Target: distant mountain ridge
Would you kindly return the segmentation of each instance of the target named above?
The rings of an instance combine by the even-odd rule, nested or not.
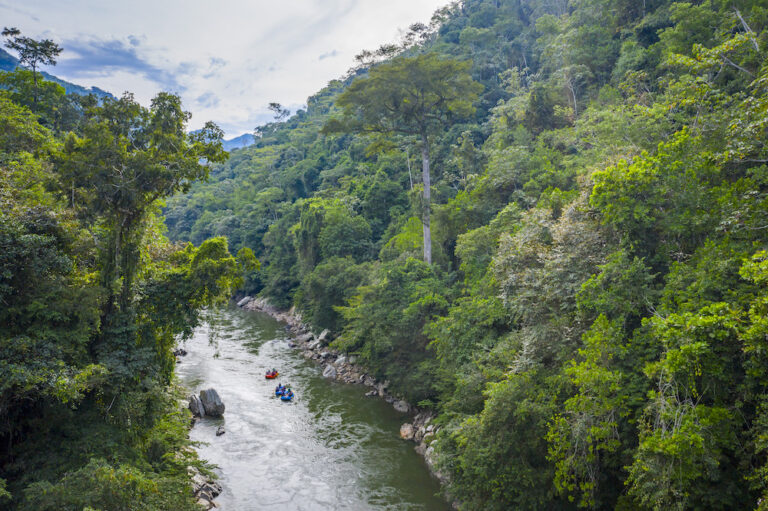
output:
[[[47,80],[57,83],[63,87],[67,94],[87,95],[92,94],[100,98],[108,97],[115,98],[112,94],[104,90],[97,87],[86,87],[66,81],[44,71],[39,74]],[[10,54],[4,50],[0,48],[0,71],[13,71],[18,65],[18,60]]]
[[[39,73],[45,79],[57,83],[63,87],[67,94],[87,95],[92,94],[100,98],[115,98],[115,96],[109,92],[94,86],[87,87],[69,82],[43,71]],[[241,149],[253,145],[255,142],[254,134],[246,133],[228,140],[224,140],[222,145],[225,151],[230,152],[237,149]],[[3,49],[0,49],[0,71],[13,71],[18,65],[18,59]]]
[[[244,148],[252,145],[255,143],[255,139],[254,134],[246,133],[236,137],[228,140],[224,140],[222,145],[225,151],[231,152],[232,150]]]

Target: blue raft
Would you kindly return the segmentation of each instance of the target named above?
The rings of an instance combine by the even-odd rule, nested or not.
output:
[[[293,397],[293,393],[289,391],[289,393],[285,393],[279,396],[282,401],[290,402],[291,401]]]

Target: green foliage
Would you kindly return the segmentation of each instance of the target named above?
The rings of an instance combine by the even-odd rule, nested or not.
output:
[[[564,413],[555,415],[550,425],[547,437],[549,445],[549,459],[557,464],[554,482],[560,492],[579,495],[579,507],[600,507],[595,497],[600,494],[598,486],[607,464],[604,458],[620,449],[619,430],[619,420],[628,415],[626,391],[621,372],[617,367],[618,359],[624,358],[626,350],[620,343],[621,335],[617,328],[601,315],[584,338],[585,347],[579,350],[579,354],[584,360],[578,363],[574,361],[563,371],[576,388],[576,394],[564,402]],[[613,470],[620,468],[608,466]]]
[[[427,264],[412,258],[403,261],[394,261],[376,269],[371,284],[359,287],[358,294],[349,299],[349,306],[337,307],[345,321],[345,328],[333,345],[346,351],[360,354],[378,376],[390,380],[392,390],[401,393],[414,403],[435,397],[435,366],[427,350],[428,340],[422,332],[427,322],[437,314],[443,312],[447,304],[440,292],[443,286],[433,271]]]
[[[394,392],[432,408],[441,431],[432,446],[442,471],[450,477],[445,492],[466,509],[765,509],[768,498],[766,267],[768,70],[765,64],[768,5],[763,0],[697,2],[609,0],[549,1],[468,0],[439,10],[431,25],[405,36],[403,43],[361,53],[361,66],[308,99],[308,109],[261,128],[257,143],[211,169],[210,180],[170,199],[165,211],[171,238],[199,243],[210,236],[227,235],[234,248],[249,247],[264,265],[248,284],[280,307],[297,306],[315,326],[332,328],[337,348],[357,354],[376,377],[388,379]],[[8,137],[22,148],[5,182],[20,183],[19,168],[45,176],[21,128]],[[12,196],[44,197],[43,188],[30,185]],[[434,243],[430,266],[416,261]],[[24,126],[27,119],[16,111],[10,125]]]
[[[467,117],[475,111],[471,104],[482,89],[481,85],[474,82],[469,74],[470,63],[444,59],[433,53],[411,57],[400,57],[372,68],[368,77],[357,79],[338,97],[336,104],[344,110],[345,116],[342,120],[329,122],[323,130],[328,133],[343,130],[366,132],[399,132],[418,135],[432,131],[451,118]]]
[[[94,459],[82,468],[67,475],[55,484],[44,482],[33,483],[25,492],[26,504],[20,509],[37,510],[79,510],[87,508],[121,511],[136,511],[146,509],[167,509],[192,510],[197,508],[188,490],[188,483],[181,478],[171,479],[148,474],[128,465],[113,466],[102,459]]]
[[[555,411],[555,404],[537,372],[514,374],[489,388],[484,409],[481,413],[466,419],[458,430],[444,434],[437,445],[446,453],[442,466],[453,474],[452,495],[462,499],[464,509],[504,510],[512,506],[517,509],[571,509],[568,503],[554,497],[553,468],[546,458],[546,444],[544,440],[548,419]]]
[[[421,142],[423,199],[420,207],[423,227],[423,246],[424,260],[431,265],[432,259],[432,242],[430,228],[431,190],[430,152],[429,137],[446,123],[471,116],[476,111],[472,104],[477,98],[483,87],[469,75],[470,63],[441,58],[433,52],[412,57],[400,56],[370,69],[368,77],[356,79],[337,99],[336,103],[344,112],[343,119],[330,119],[323,129],[326,134],[341,132],[395,134],[417,136]]]
[[[703,151],[700,143],[685,131],[677,134],[671,142],[661,143],[655,156],[644,154],[632,164],[622,161],[616,166],[592,174],[595,182],[590,203],[603,213],[605,221],[627,234],[628,238],[644,245],[632,247],[640,254],[645,256],[653,252],[659,257],[690,253],[694,247],[703,242],[703,238],[713,228],[711,207],[715,202],[712,189],[719,177],[713,162],[713,155]]]
[[[179,396],[170,390],[174,368],[173,347],[199,324],[200,309],[224,302],[241,283],[243,272],[259,268],[253,252],[241,251],[240,263],[229,254],[226,238],[207,240],[199,246],[172,246],[164,236],[157,201],[208,174],[201,160],[214,161],[221,156],[220,130],[211,124],[202,134],[186,135],[187,116],[176,96],[161,93],[147,110],[127,96],[120,100],[106,100],[100,105],[84,102],[72,122],[79,132],[67,131],[57,110],[63,103],[59,87],[42,80],[30,106],[24,87],[28,76],[24,70],[2,76],[8,88],[0,93],[0,329],[0,500],[6,509],[194,509],[186,466],[197,461],[189,451],[188,412],[178,411]]]
[[[366,264],[357,265],[351,257],[331,257],[316,266],[312,272],[303,279],[299,291],[298,304],[305,313],[306,319],[319,330],[327,328],[333,331],[340,331],[343,323],[337,307],[346,305],[348,300],[354,295],[358,287],[366,284],[370,270],[370,265]]]

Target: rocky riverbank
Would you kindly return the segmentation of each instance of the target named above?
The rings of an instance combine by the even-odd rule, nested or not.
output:
[[[197,503],[202,509],[209,510],[220,507],[216,504],[215,499],[222,491],[222,487],[211,478],[202,474],[194,467],[191,466],[187,468],[191,481],[193,494]]]
[[[199,507],[205,510],[215,509],[219,507],[215,500],[223,491],[221,485],[211,478],[203,474],[194,466],[189,466],[187,469],[191,484],[194,498]],[[214,417],[223,415],[225,407],[218,394],[214,389],[201,390],[199,397],[192,393],[189,398],[188,408],[192,414],[192,420],[189,427],[194,427],[196,421],[208,415]],[[218,437],[225,432],[222,425],[216,433]],[[185,350],[183,354],[174,353],[179,356],[187,355]]]
[[[245,297],[236,303],[243,309],[263,312],[286,324],[293,337],[291,346],[302,351],[305,358],[313,360],[322,366],[324,377],[346,383],[364,385],[372,389],[365,395],[380,398],[391,404],[397,411],[410,414],[413,420],[402,425],[400,431],[401,438],[417,443],[415,450],[424,457],[431,472],[443,484],[446,480],[445,476],[436,469],[434,449],[431,445],[439,429],[431,423],[433,416],[430,412],[418,409],[402,399],[388,393],[389,381],[379,381],[359,364],[358,358],[353,355],[348,356],[329,347],[332,336],[328,329],[316,335],[303,321],[293,307],[288,311],[279,310],[264,299],[260,298]]]

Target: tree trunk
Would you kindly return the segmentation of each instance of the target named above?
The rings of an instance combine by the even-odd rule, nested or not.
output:
[[[32,67],[33,77],[34,86],[33,99],[33,104],[36,105],[38,100],[38,83],[37,78],[36,67],[33,63]]]
[[[421,137],[422,139],[422,168],[423,190],[422,216],[423,232],[423,249],[424,261],[428,264],[432,264],[432,247],[430,225],[430,202],[431,198],[430,189],[430,172],[429,149],[428,137],[425,131],[422,131]]]

